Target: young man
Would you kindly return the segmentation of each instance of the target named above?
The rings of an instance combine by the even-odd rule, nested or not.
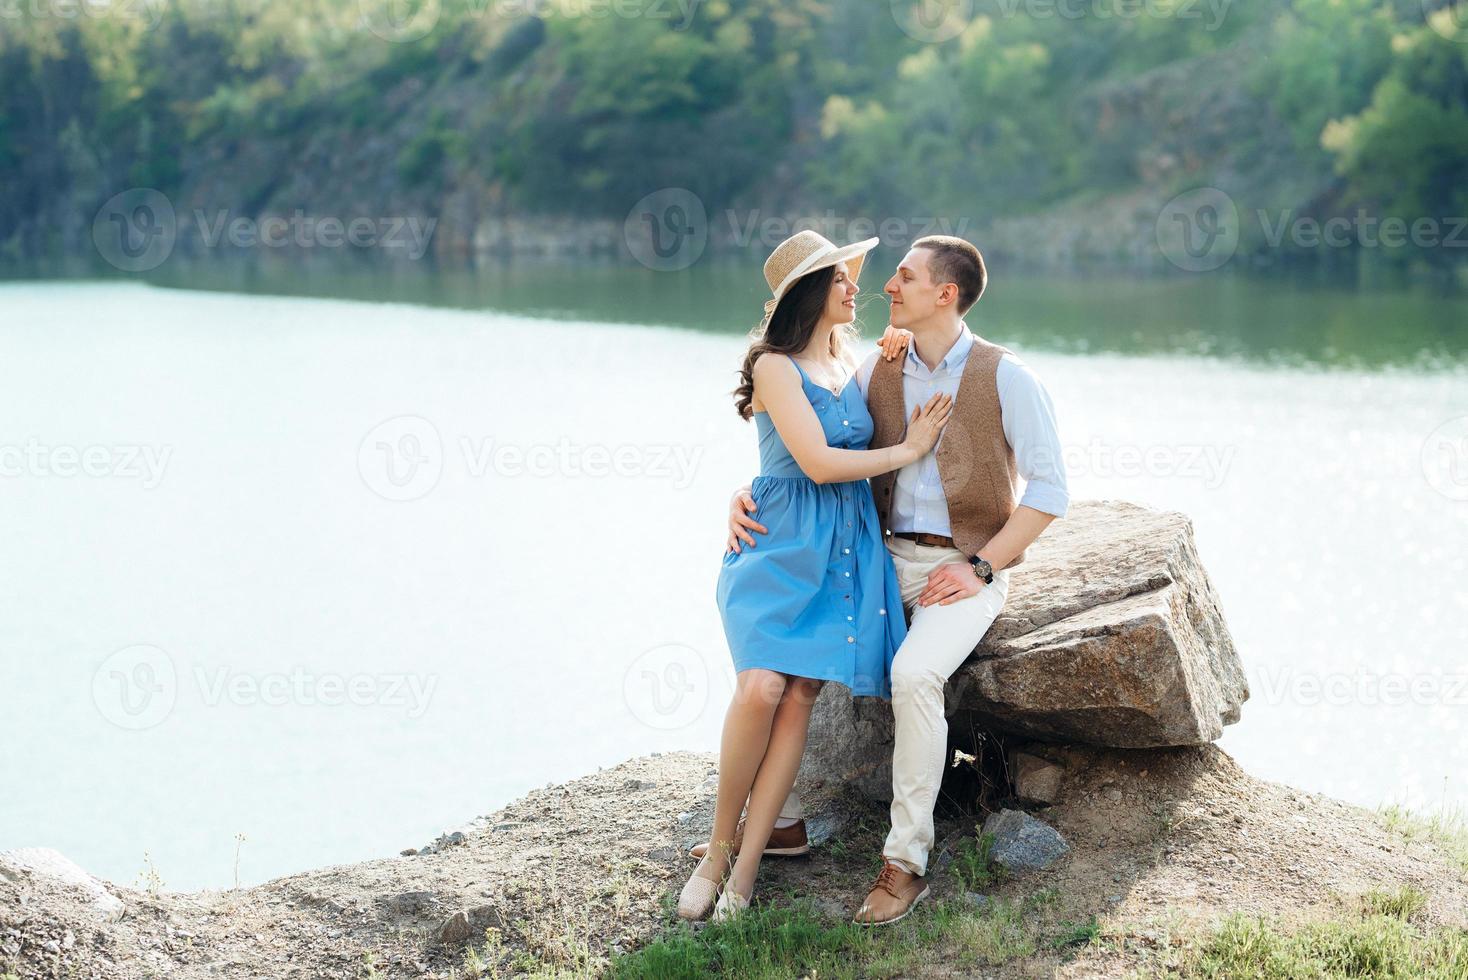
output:
[[[929,892],[924,877],[934,836],[933,811],[946,762],[945,682],[973,651],[1000,612],[1008,593],[1010,571],[1053,519],[1064,516],[1070,501],[1051,399],[1036,375],[1008,350],[974,336],[962,318],[983,294],[988,278],[981,254],[971,243],[951,236],[928,236],[915,242],[884,289],[891,302],[891,329],[911,331],[911,343],[901,357],[888,359],[875,350],[858,369],[857,380],[876,424],[871,449],[899,444],[913,409],[940,391],[955,398],[952,416],[933,452],[898,471],[872,480],[883,536],[895,565],[911,627],[892,665],[892,701],[895,724],[891,829],[883,847],[883,868],[854,920],[863,924],[887,924],[903,918]],[[756,509],[747,487],[731,503],[730,547],[758,546],[752,535],[766,530],[748,515]],[[770,847],[797,854],[806,851],[799,801],[791,794]]]

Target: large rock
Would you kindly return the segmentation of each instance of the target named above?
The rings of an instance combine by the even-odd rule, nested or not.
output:
[[[1027,561],[1014,570],[1007,605],[976,650],[951,678],[945,695],[953,732],[979,727],[1042,739],[1115,747],[1155,747],[1205,744],[1219,737],[1225,725],[1236,722],[1250,692],[1217,598],[1196,551],[1190,519],[1178,512],[1163,512],[1120,501],[1089,501],[1073,504],[1067,518],[1054,522],[1027,552]],[[888,702],[867,698],[853,700],[844,687],[827,684],[815,706],[802,778],[803,786],[834,780],[851,784],[871,796],[890,798],[891,709]]]
[[[1021,811],[1006,809],[990,815],[982,825],[982,833],[994,836],[990,859],[1013,874],[1041,870],[1048,867],[1069,853],[1069,846],[1059,832],[1047,824]]]

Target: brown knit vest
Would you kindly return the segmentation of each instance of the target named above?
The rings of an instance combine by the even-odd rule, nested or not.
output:
[[[1005,525],[1018,503],[1019,477],[1013,450],[1004,434],[996,377],[999,361],[1009,350],[976,337],[966,361],[950,418],[935,451],[955,545],[967,555],[976,555]],[[878,359],[869,384],[867,402],[876,426],[870,447],[874,449],[898,445],[905,439],[908,419],[903,389],[903,357],[892,360]],[[891,509],[896,480],[896,471],[874,477],[872,485],[884,538],[891,535]],[[1022,550],[1005,568],[1020,564],[1026,556]]]

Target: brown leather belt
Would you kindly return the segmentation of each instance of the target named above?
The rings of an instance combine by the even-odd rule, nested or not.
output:
[[[922,532],[891,532],[893,536],[905,538],[924,545],[952,548],[957,548],[952,537]]]

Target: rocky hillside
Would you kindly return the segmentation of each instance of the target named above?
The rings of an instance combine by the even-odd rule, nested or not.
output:
[[[0,853],[0,976],[41,977],[313,978],[416,977],[512,976],[554,970],[596,974],[673,927],[668,905],[692,867],[685,850],[709,831],[717,763],[707,754],[677,753],[634,760],[572,782],[540,790],[441,839],[429,852],[297,874],[251,888],[212,892],[154,894],[94,880],[52,851]],[[1050,746],[1067,774],[1052,805],[1021,804],[1062,835],[1069,853],[1044,870],[1004,875],[979,898],[957,864],[973,840],[979,815],[950,812],[941,820],[931,916],[969,908],[977,923],[1016,903],[1026,908],[1026,927],[1044,941],[1071,935],[1075,923],[1096,922],[1086,939],[983,967],[985,976],[1114,976],[1167,963],[1232,913],[1241,912],[1295,924],[1341,915],[1372,889],[1412,886],[1427,897],[1412,919],[1422,930],[1468,927],[1468,871],[1437,843],[1392,831],[1372,812],[1249,776],[1216,747],[1121,750]],[[840,923],[857,908],[874,872],[886,814],[880,806],[851,800],[811,816],[815,850],[810,860],[766,862],[758,897],[777,906],[807,898],[823,922]],[[921,945],[905,976],[973,975],[973,950],[941,943]]]

